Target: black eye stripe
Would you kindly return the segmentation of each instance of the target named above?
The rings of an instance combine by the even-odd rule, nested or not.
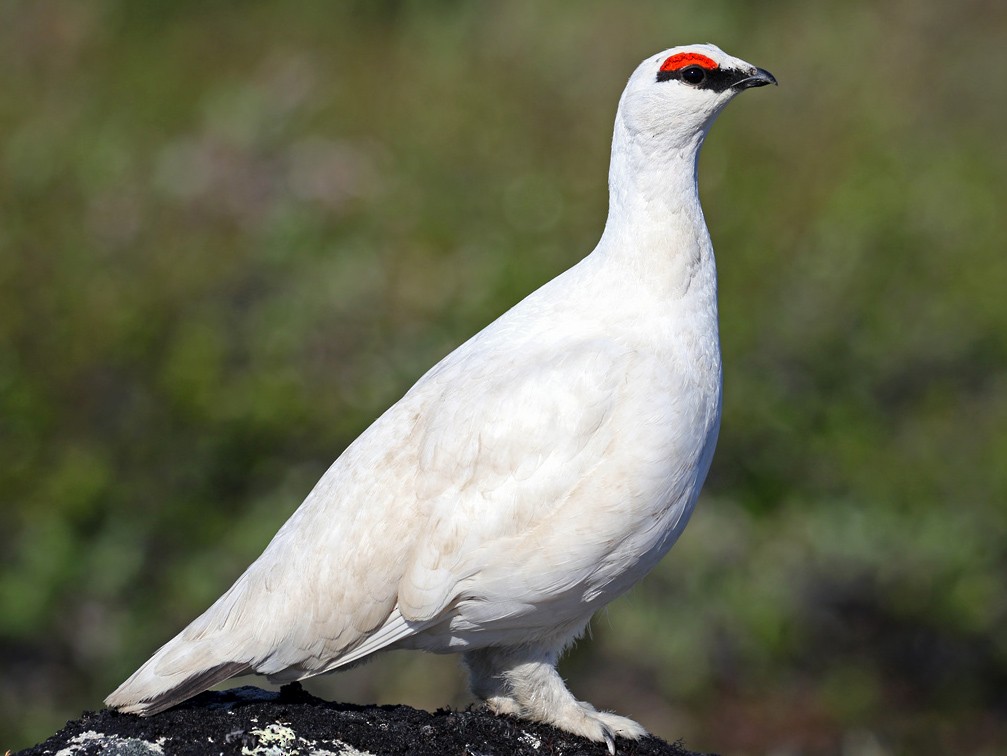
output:
[[[721,92],[731,88],[740,81],[751,78],[752,73],[731,69],[720,68],[712,69],[703,69],[698,66],[686,66],[682,68],[669,71],[658,71],[656,79],[659,83],[672,80],[681,81],[692,88]],[[683,73],[693,68],[701,68],[705,74],[704,79],[692,83],[683,77]]]

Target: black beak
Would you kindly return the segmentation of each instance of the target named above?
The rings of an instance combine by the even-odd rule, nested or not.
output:
[[[777,85],[778,83],[775,77],[769,72],[760,68],[755,68],[752,73],[734,84],[734,88],[741,90],[749,88],[765,86],[770,84]]]

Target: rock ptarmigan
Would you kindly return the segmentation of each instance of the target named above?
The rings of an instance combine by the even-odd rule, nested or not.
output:
[[[643,577],[673,545],[687,523],[712,460],[721,414],[721,374],[714,257],[697,190],[697,155],[720,109],[744,89],[776,83],[772,75],[707,44],[669,49],[644,61],[630,77],[616,114],[609,181],[610,209],[602,237],[591,255],[533,293],[439,362],[345,450],[251,566],[210,608],[158,651],[105,700],[110,707],[147,716],[160,712],[233,675],[254,672],[282,682],[328,673],[392,647],[464,654],[473,692],[494,711],[537,720],[614,747],[614,738],[644,736],[641,725],[574,699],[555,668],[561,652],[584,631],[592,615]]]

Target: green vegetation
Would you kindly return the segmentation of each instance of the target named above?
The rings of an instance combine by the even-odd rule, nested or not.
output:
[[[744,96],[717,123],[702,158],[701,186],[720,265],[726,404],[720,445],[706,493],[685,537],[652,577],[594,621],[594,642],[581,644],[563,667],[576,693],[694,747],[726,753],[995,753],[1007,739],[1007,262],[1004,221],[1007,192],[1005,6],[979,2],[730,3],[470,2],[215,3],[16,0],[0,5],[0,555],[0,748],[28,746],[90,707],[222,591],[259,551],[335,456],[432,363],[505,308],[589,251],[602,229],[610,126],[622,84],[642,57],[674,44],[708,40],[777,74],[781,87]],[[322,696],[436,706],[465,703],[464,680],[451,659],[394,653],[367,667],[308,686]]]

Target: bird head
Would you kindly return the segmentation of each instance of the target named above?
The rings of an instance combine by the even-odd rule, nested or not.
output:
[[[736,95],[745,89],[777,83],[775,77],[767,71],[727,54],[712,44],[698,44],[672,48],[646,59],[631,76],[620,102],[620,120],[631,138],[654,139],[663,144],[684,147],[694,143],[697,148],[718,113]]]

